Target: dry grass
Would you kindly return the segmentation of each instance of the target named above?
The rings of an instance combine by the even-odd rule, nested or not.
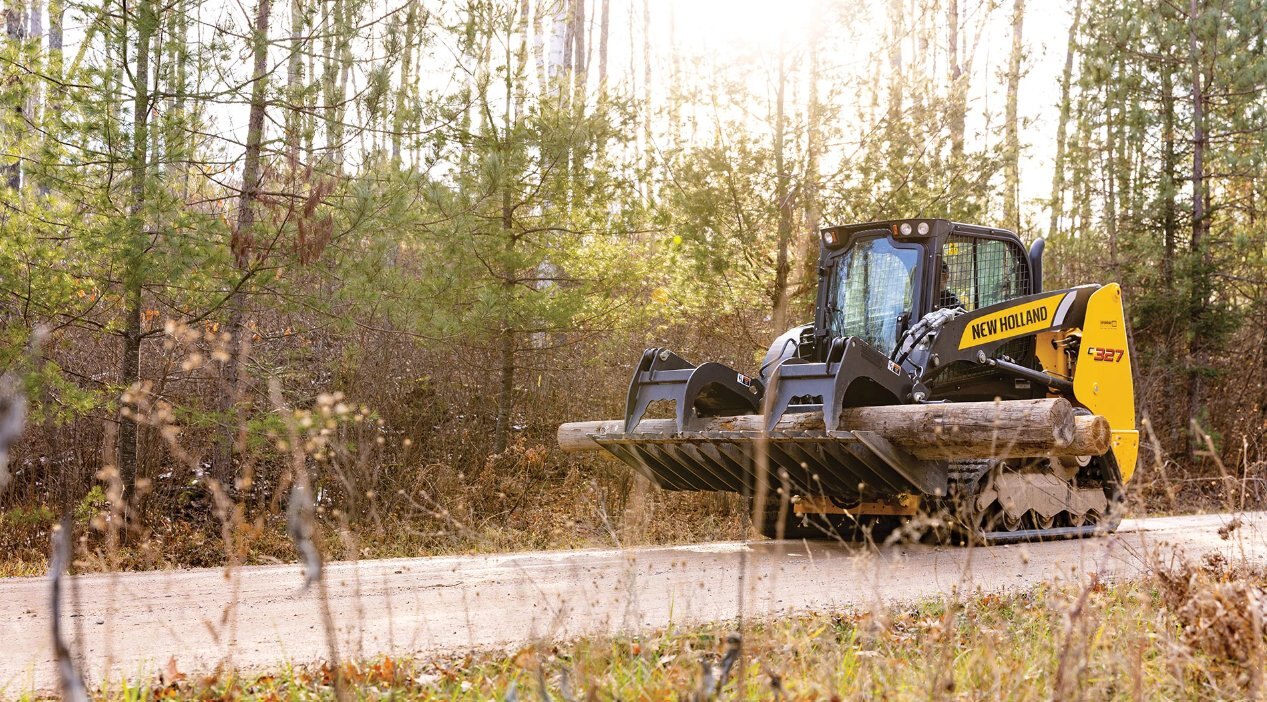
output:
[[[728,627],[662,631],[636,638],[598,638],[446,660],[383,659],[342,662],[332,645],[330,663],[249,676],[225,672],[204,679],[182,674],[173,663],[161,679],[107,689],[97,696],[111,702],[150,699],[316,699],[321,698],[492,699],[1051,699],[1262,698],[1264,689],[1264,577],[1212,562],[1200,567],[1173,569],[1142,583],[1092,583],[1082,588],[1049,586],[1022,593],[937,601],[889,610],[828,612],[744,626],[742,656],[728,638]],[[742,537],[745,522],[736,496],[658,492],[602,458],[565,462],[542,444],[521,440],[504,453],[475,463],[413,465],[402,483],[385,460],[411,461],[408,437],[383,438],[388,426],[366,409],[337,411],[338,401],[286,404],[278,391],[274,408],[286,430],[269,429],[269,442],[247,452],[252,479],[234,492],[203,478],[179,488],[155,486],[146,519],[129,520],[116,473],[107,467],[95,474],[98,488],[70,508],[26,507],[0,513],[0,576],[42,574],[56,511],[74,518],[76,572],[293,562],[298,558],[282,496],[308,472],[316,473],[312,541],[330,560],[578,547],[693,542]],[[169,458],[191,476],[198,473],[201,455],[183,443],[169,407],[148,394],[137,401],[139,419],[165,440]],[[1247,470],[1230,471],[1219,464],[1224,497],[1245,492]],[[1146,477],[1166,486],[1167,466],[1158,460]],[[1173,509],[1177,495],[1164,494]]]
[[[752,624],[744,632],[743,655],[727,666],[726,627],[660,631],[642,637],[598,638],[441,660],[380,659],[342,664],[339,677],[356,699],[465,700],[608,700],[729,699],[1046,700],[1259,699],[1263,698],[1265,575],[1260,572],[1243,572],[1217,562],[1171,570],[1146,581],[1110,584],[1094,581],[1083,587],[1047,586],[1016,594],[984,594],[961,600],[939,600],[881,611],[826,612]],[[333,700],[335,672],[327,665],[288,667],[261,675],[186,676],[172,664],[160,679],[100,691],[96,698],[112,702],[152,699]]]
[[[445,509],[419,504],[384,512],[378,519],[350,521],[341,512],[322,509],[317,519],[321,543],[342,545],[344,529],[358,550],[353,555],[340,546],[330,553],[334,559],[366,559],[555,549],[689,543],[742,538],[744,527],[740,498],[730,495],[636,490],[639,510],[612,501],[612,490],[602,476],[586,481],[544,481],[518,504],[483,506],[459,499],[447,500]],[[140,531],[125,539],[109,539],[111,507],[103,502],[92,506],[76,523],[78,540],[74,569],[78,573],[223,566],[227,560],[222,525],[205,509],[150,514]],[[20,509],[0,513],[0,578],[46,574],[50,537],[58,519],[52,509]],[[270,507],[245,505],[231,525],[242,566],[298,561],[296,550],[286,532],[286,513]]]

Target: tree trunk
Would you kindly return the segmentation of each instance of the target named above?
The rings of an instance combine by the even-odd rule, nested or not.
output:
[[[253,33],[253,62],[251,95],[243,166],[242,187],[238,201],[237,221],[231,245],[235,266],[240,276],[247,276],[252,263],[254,244],[255,210],[261,178],[261,155],[266,107],[268,37],[272,0],[259,0]],[[230,339],[229,358],[224,365],[220,387],[219,408],[223,424],[213,455],[211,475],[226,490],[235,490],[234,471],[232,463],[234,444],[239,428],[237,412],[241,394],[241,369],[247,311],[244,291],[239,287],[229,299],[230,316],[229,329]]]
[[[45,94],[45,102],[42,122],[45,126],[44,143],[50,150],[58,132],[58,121],[60,117],[60,110],[65,91],[59,84],[63,76],[63,52],[64,0],[50,0],[48,7],[49,22],[48,39],[48,57],[46,70],[51,79]],[[47,197],[51,188],[46,178],[36,184],[41,197]]]
[[[794,211],[791,200],[790,177],[786,155],[786,129],[785,106],[788,78],[786,50],[780,37],[777,73],[775,121],[774,128],[774,152],[776,176],[776,203],[778,208],[776,261],[772,295],[772,316],[775,334],[780,334],[787,328],[788,284],[790,269],[789,251],[792,236]]]
[[[499,342],[500,365],[499,370],[499,386],[497,400],[497,412],[494,430],[492,453],[501,454],[508,446],[513,415],[515,372],[516,335],[513,330],[507,328],[502,330]]]
[[[335,31],[339,36],[339,75],[336,93],[338,98],[337,121],[340,138],[336,152],[336,162],[341,173],[345,157],[345,145],[349,140],[346,135],[348,92],[351,71],[354,61],[352,50],[352,39],[356,32],[357,17],[353,7],[359,7],[351,0],[337,0],[336,5],[339,9],[336,13],[339,23]]]
[[[1166,291],[1174,291],[1174,269],[1178,223],[1176,203],[1177,183],[1175,170],[1177,159],[1175,145],[1175,104],[1173,78],[1173,68],[1168,64],[1164,64],[1161,73],[1162,141],[1162,168],[1161,179],[1163,254],[1162,269],[1163,282]]]
[[[62,79],[63,59],[63,34],[65,5],[64,0],[50,0],[48,8],[49,16],[49,33],[48,38],[49,68],[50,75],[56,80]],[[55,84],[50,87],[50,93],[61,91]]]
[[[964,150],[965,118],[966,114],[966,92],[961,84],[963,80],[963,74],[959,56],[960,32],[960,13],[958,0],[949,0],[948,7],[949,35],[948,40],[949,86],[950,97],[949,118],[951,141],[951,158],[956,162],[962,157]]]
[[[1188,417],[1191,423],[1198,419],[1204,400],[1205,332],[1203,328],[1209,302],[1210,285],[1207,279],[1209,272],[1206,266],[1208,232],[1205,166],[1205,150],[1208,139],[1205,126],[1207,97],[1203,83],[1202,60],[1198,37],[1198,23],[1200,10],[1198,0],[1190,0],[1188,22],[1191,78],[1193,146],[1192,177],[1192,214],[1190,247],[1194,268],[1191,275],[1192,288],[1190,305],[1192,328],[1188,336],[1189,342],[1188,364],[1191,375],[1188,403]]]
[[[812,293],[817,281],[817,257],[821,219],[821,188],[820,161],[823,141],[822,132],[822,109],[818,84],[821,71],[820,49],[823,30],[812,30],[808,45],[809,58],[807,83],[805,172],[799,197],[804,217],[804,234],[800,238],[800,261],[796,269],[799,279],[793,286],[794,293],[790,296],[797,299]]]
[[[586,9],[586,0],[573,0],[573,12],[572,16],[573,26],[571,31],[572,39],[572,53],[573,107],[577,114],[583,114],[585,105],[586,79]]]
[[[305,13],[304,0],[291,0],[290,10],[291,18],[289,44],[288,50],[286,94],[289,102],[287,106],[285,120],[286,150],[292,190],[296,189],[300,158],[300,149],[303,118],[304,67],[303,58],[303,45],[305,41],[312,41],[304,38]]]
[[[1004,199],[1004,223],[1018,233],[1022,232],[1018,201],[1019,193],[1019,149],[1018,97],[1023,55],[1023,40],[1022,35],[1025,6],[1024,0],[1014,0],[1012,23],[1012,43],[1007,80],[1004,157],[1005,186]]]
[[[343,36],[347,30],[344,20],[346,0],[321,3],[322,11],[322,24],[326,37],[324,44],[322,82],[323,86],[325,129],[327,139],[326,158],[337,167],[342,161],[345,133],[343,122],[346,94],[344,81],[340,80],[344,41]]]
[[[492,452],[499,455],[508,448],[514,413],[517,333],[515,322],[509,311],[503,312],[498,340],[499,364],[499,384],[497,394],[497,411],[493,433]],[[519,274],[514,268],[513,258],[518,237],[515,231],[514,212],[515,198],[513,189],[514,179],[510,169],[503,167],[500,181],[501,208],[500,219],[502,242],[507,259],[502,275],[503,310],[509,310],[515,293],[515,280]],[[507,155],[513,147],[512,138],[514,124],[519,118],[514,109],[515,102],[513,93],[517,77],[526,71],[526,55],[523,55],[518,66],[512,69],[509,55],[504,80],[502,135],[499,148]],[[576,55],[565,52],[562,57],[565,71],[570,57],[573,61]],[[487,107],[489,98],[486,87],[481,89],[481,98]],[[580,34],[584,34],[584,27],[580,26]],[[560,90],[564,89],[567,84],[560,84]],[[490,134],[494,128],[490,122]]]
[[[682,143],[682,132],[681,107],[683,100],[680,88],[682,84],[681,54],[678,43],[676,3],[668,3],[668,35],[665,53],[669,58],[669,67],[668,87],[666,91],[668,118],[668,147],[673,153],[677,153]],[[780,52],[783,53],[782,39],[780,39]]]
[[[894,132],[902,121],[902,110],[903,98],[906,93],[904,77],[902,43],[906,37],[905,17],[903,0],[891,0],[889,16],[888,60],[891,73],[888,88],[888,102],[886,132],[890,133],[890,142],[892,142]]]
[[[1060,230],[1060,220],[1063,215],[1067,130],[1071,112],[1071,89],[1072,73],[1077,45],[1077,35],[1080,27],[1082,0],[1076,0],[1074,8],[1073,17],[1068,36],[1065,61],[1060,82],[1061,95],[1055,147],[1054,167],[1050,205],[1051,216],[1048,234],[1049,238],[1054,238]]]
[[[120,371],[120,384],[128,394],[140,380],[140,356],[142,337],[141,321],[143,298],[144,259],[150,234],[147,229],[143,212],[146,200],[145,190],[148,177],[148,118],[150,110],[149,88],[151,40],[157,21],[152,0],[141,0],[138,8],[136,34],[136,63],[132,74],[134,90],[130,196],[131,238],[129,245],[124,297],[125,303],[122,361]],[[125,402],[120,402],[117,461],[127,500],[134,497],[138,463],[138,425],[130,415]]]
[[[546,6],[546,2],[538,2],[532,16],[531,21],[533,37],[533,54],[538,85],[543,95],[549,93],[549,78],[546,68],[546,60],[547,40],[543,23],[543,15]]]
[[[319,102],[322,94],[317,90],[319,77],[316,55],[318,43],[315,37],[316,12],[310,9],[304,15],[301,34],[298,45],[303,47],[304,56],[302,61],[304,68],[299,84],[304,86],[304,95],[302,115],[299,122],[303,125],[303,148],[304,162],[310,165],[315,163],[316,153],[316,139],[318,127]],[[324,14],[325,3],[320,3]]]
[[[572,0],[572,46],[570,98],[573,123],[578,124],[583,122],[587,104],[587,64],[586,41],[587,37],[586,16],[586,0]],[[570,139],[567,146],[566,162],[567,172],[567,212],[572,213],[575,194],[581,186],[579,179],[586,150],[577,139]]]
[[[497,398],[497,412],[494,429],[492,453],[501,454],[508,446],[513,416],[515,371],[515,359],[517,336],[511,318],[507,315],[503,318],[499,341],[499,384]],[[512,253],[515,246],[515,238],[513,216],[513,203],[508,174],[502,188],[502,208],[501,227],[507,252]],[[505,275],[506,281],[503,286],[504,293],[509,296],[514,294],[513,279],[515,275],[513,271],[507,271]],[[504,137],[509,139],[509,129]],[[508,305],[509,300],[502,303]]]
[[[413,107],[409,103],[414,78],[413,73],[413,49],[417,34],[418,16],[418,1],[410,2],[405,21],[400,74],[400,85],[396,93],[395,107],[392,118],[391,149],[393,163],[399,167],[401,163],[401,146],[406,124],[406,113]]]
[[[652,204],[652,189],[649,182],[652,165],[653,140],[651,115],[652,107],[652,70],[651,47],[651,27],[650,0],[643,0],[642,11],[643,49],[642,53],[643,67],[643,103],[641,107],[643,118],[643,134],[644,142],[642,146],[644,177],[640,179],[643,183],[644,196],[647,198],[648,204]]]
[[[9,44],[16,47],[26,40],[26,12],[21,0],[9,0],[5,10],[6,35]],[[22,181],[22,165],[20,155],[12,163],[4,167],[5,181],[8,187],[15,191],[20,189]],[[21,125],[26,121],[25,102],[21,100],[15,100],[12,107],[15,117],[15,124]]]
[[[1105,88],[1105,131],[1108,142],[1107,147],[1100,152],[1101,174],[1104,184],[1104,215],[1105,229],[1108,239],[1110,264],[1114,260],[1117,238],[1118,215],[1117,200],[1117,170],[1120,166],[1117,155],[1120,130],[1118,118],[1121,114],[1120,99],[1115,88]]]
[[[31,0],[29,11],[29,27],[27,37],[36,41],[37,45],[43,43],[43,8],[41,0]],[[32,125],[41,123],[40,117],[41,99],[45,81],[33,81],[30,86],[26,110],[26,115]],[[34,68],[43,74],[47,69],[43,63],[47,56],[41,52]]]
[[[602,0],[601,11],[599,46],[599,86],[600,96],[605,94],[607,86],[609,33],[610,21],[610,0]]]
[[[125,388],[118,417],[117,450],[117,465],[125,493],[125,499],[132,499],[137,474],[138,456],[138,425],[130,415],[129,400],[139,381],[140,369],[140,351],[142,336],[141,316],[142,288],[139,281],[135,283],[129,282],[126,287],[125,297],[124,328],[122,338],[122,360],[120,370],[120,385]]]

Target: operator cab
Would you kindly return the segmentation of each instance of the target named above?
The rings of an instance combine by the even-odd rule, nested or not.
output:
[[[962,308],[966,313],[1041,291],[1041,240],[1037,241],[1028,256],[1018,237],[1009,231],[936,219],[907,219],[825,228],[821,233],[818,296],[812,346],[816,357],[835,339],[855,337],[894,360],[904,333],[928,313],[945,308]],[[978,365],[943,369],[930,386],[933,399],[988,400],[998,397],[1029,396],[1031,389],[1041,397],[1042,388],[1030,388]],[[1029,367],[1036,363],[1033,338],[1023,338],[998,350],[999,354]]]

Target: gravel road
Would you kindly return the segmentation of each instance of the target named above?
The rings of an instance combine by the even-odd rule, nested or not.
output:
[[[1178,549],[1194,559],[1216,550],[1232,561],[1267,562],[1267,513],[1240,514],[1241,525],[1225,539],[1219,533],[1233,515],[1207,515],[1127,520],[1115,536],[1087,540],[978,548],[908,545],[869,550],[861,545],[785,541],[731,542],[669,547],[381,560],[327,566],[328,599],[342,656],[419,654],[514,646],[529,642],[729,620],[739,614],[759,616],[843,606],[864,607],[979,590],[989,591],[1029,586],[1046,580],[1136,577]],[[89,683],[157,673],[173,659],[181,672],[197,673],[227,662],[246,670],[325,657],[329,650],[316,587],[302,592],[299,566],[259,566],[227,572],[217,569],[77,576],[78,603],[68,602],[63,612],[68,630],[76,634]],[[43,578],[0,579],[0,698],[54,687],[47,579]]]

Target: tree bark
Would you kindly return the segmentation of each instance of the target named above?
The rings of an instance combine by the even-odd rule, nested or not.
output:
[[[1007,80],[1007,91],[1005,125],[1004,164],[1005,179],[1004,206],[1004,223],[1018,233],[1022,232],[1018,201],[1019,195],[1019,151],[1018,95],[1023,55],[1023,39],[1022,35],[1025,6],[1024,0],[1014,0],[1012,23],[1012,43]]]
[[[1108,239],[1110,264],[1115,257],[1117,238],[1118,215],[1117,198],[1117,170],[1120,166],[1118,158],[1118,147],[1120,132],[1120,127],[1118,118],[1121,114],[1120,101],[1114,88],[1105,88],[1105,107],[1104,112],[1107,147],[1100,150],[1101,174],[1104,184],[1104,226]]]
[[[63,68],[63,50],[64,0],[50,0],[48,7],[49,22],[48,39],[48,58],[45,70],[52,79],[46,89],[44,109],[42,119],[45,131],[44,141],[46,146],[51,148],[58,132],[61,106],[65,91],[59,84],[62,78]],[[47,197],[51,189],[46,179],[42,179],[36,186],[41,197]]]
[[[517,337],[511,318],[507,315],[503,318],[499,341],[499,382],[497,400],[497,412],[494,428],[492,452],[499,455],[508,447],[514,406],[515,360]],[[505,180],[502,187],[502,232],[507,253],[513,253],[516,238],[514,233],[513,202],[509,181]],[[505,276],[506,282],[503,286],[504,293],[508,296],[513,295],[513,280],[515,276],[514,271],[508,271]],[[509,305],[509,299],[502,304]],[[509,129],[505,137],[509,139]]]
[[[29,27],[27,37],[36,41],[37,45],[43,43],[43,6],[41,0],[31,0],[29,11]],[[44,81],[33,81],[29,93],[26,110],[26,115],[31,124],[39,124],[41,120],[40,113],[42,93],[45,88]],[[35,65],[40,72],[44,72],[48,69],[43,64],[47,56],[41,51]]]
[[[505,451],[509,444],[514,402],[516,336],[513,330],[507,328],[502,330],[499,342],[499,382],[497,400],[497,413],[495,421],[492,450],[495,455]]]
[[[902,107],[905,90],[902,44],[906,37],[906,23],[903,0],[891,0],[889,16],[889,42],[888,59],[891,72],[888,89],[888,103],[886,131],[890,133],[890,142],[893,133],[902,121]]]

